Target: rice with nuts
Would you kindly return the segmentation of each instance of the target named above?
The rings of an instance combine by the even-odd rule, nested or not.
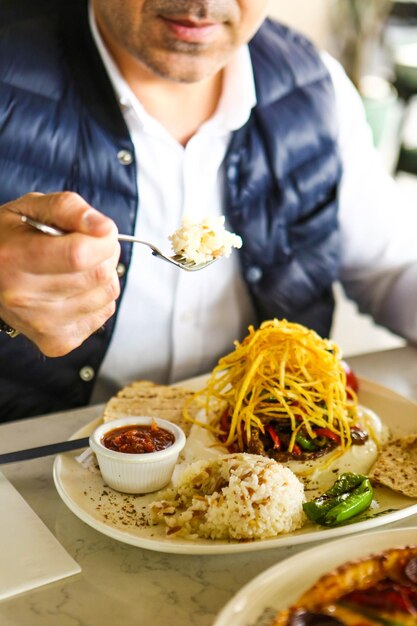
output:
[[[161,522],[167,525],[167,534],[181,536],[196,536],[214,539],[264,539],[296,530],[302,526],[305,519],[302,507],[304,499],[304,487],[292,471],[271,459],[257,455],[240,453],[225,456],[209,461],[197,461],[186,467],[180,476],[176,487],[167,490],[161,494],[162,499],[151,503],[148,509],[150,523],[155,524]]]
[[[185,217],[182,221],[182,226],[169,237],[173,249],[175,253],[182,256],[189,261],[200,263],[212,260],[221,256],[229,257],[231,253],[232,247],[240,248],[243,242],[239,236],[226,230],[224,226],[225,219],[222,215],[221,217],[208,217],[199,223],[195,223],[189,218]]]

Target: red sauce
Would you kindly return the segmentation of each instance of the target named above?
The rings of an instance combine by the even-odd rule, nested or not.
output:
[[[174,435],[170,432],[157,426],[155,422],[150,425],[126,425],[110,431],[103,436],[101,443],[108,449],[124,453],[133,454],[139,454],[156,452],[167,448],[173,444],[175,440]]]

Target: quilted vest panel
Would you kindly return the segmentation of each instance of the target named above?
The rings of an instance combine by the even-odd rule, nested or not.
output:
[[[226,158],[226,190],[228,217],[234,230],[242,235],[245,243],[241,256],[242,270],[247,281],[260,319],[283,316],[310,324],[325,335],[329,329],[332,307],[331,286],[338,264],[337,206],[336,199],[340,170],[336,147],[336,132],[332,122],[333,95],[330,78],[315,51],[304,39],[271,22],[266,22],[250,44],[259,102],[246,127],[235,133]],[[92,204],[115,220],[121,232],[133,233],[138,203],[134,161],[126,165],[117,158],[121,149],[134,153],[133,146],[106,74],[90,36],[85,0],[55,4],[55,10],[39,16],[20,14],[3,21],[0,8],[0,188],[0,204],[33,190],[46,192],[70,189],[78,192]],[[80,372],[86,365],[98,370],[110,340],[117,313],[106,326],[69,355],[55,359],[45,358],[22,336],[12,340],[0,334],[0,422],[85,405],[91,394],[93,381],[83,381]],[[129,267],[131,246],[123,245],[121,261]]]
[[[283,317],[308,325],[324,336],[329,335],[333,310],[332,282],[337,278],[340,263],[337,196],[341,173],[341,167],[337,144],[337,132],[333,86],[326,68],[308,41],[282,26],[267,21],[251,43],[250,49],[255,70],[258,104],[245,127],[236,133],[226,158],[227,194],[226,206],[233,229],[241,235],[244,243],[240,254],[242,269],[254,301],[260,321],[274,317]]]

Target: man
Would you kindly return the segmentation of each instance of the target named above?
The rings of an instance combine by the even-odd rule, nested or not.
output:
[[[417,218],[409,208],[391,206],[397,191],[376,160],[357,97],[334,60],[322,58],[304,38],[265,19],[268,0],[114,0],[75,0],[51,5],[43,15],[33,17],[33,10],[6,10],[0,33],[0,311],[5,332],[0,335],[0,419],[6,420],[79,406],[99,397],[97,379],[108,383],[106,394],[135,377],[170,382],[208,370],[250,323],[273,317],[284,317],[307,324],[326,336],[330,331],[333,304],[332,283],[340,275],[349,293],[378,320],[410,339],[415,339],[417,302],[403,297],[414,291],[417,253],[411,236]],[[155,259],[146,250],[117,242],[117,232],[134,233],[166,249],[168,235],[178,227],[183,213],[197,218],[225,214],[232,230],[243,236],[243,249],[230,260],[222,260],[202,272],[189,275]],[[67,230],[65,237],[50,238],[21,223],[22,214]],[[21,333],[14,339],[7,336],[8,327]],[[364,158],[368,171],[357,160]]]

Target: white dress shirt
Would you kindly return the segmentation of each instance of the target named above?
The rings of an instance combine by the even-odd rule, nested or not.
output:
[[[209,371],[221,356],[233,348],[233,341],[244,336],[254,314],[247,290],[239,271],[237,252],[198,273],[183,272],[152,256],[148,249],[135,245],[114,334],[100,371],[101,384],[97,386],[93,401],[99,401],[119,387],[135,379],[144,378],[159,382],[170,383]],[[339,142],[344,172],[340,187],[340,221],[342,236],[342,282],[349,296],[355,299],[363,311],[372,314],[377,321],[409,339],[417,340],[417,249],[414,239],[417,235],[417,209],[399,198],[399,189],[386,172],[373,144],[360,99],[339,63],[327,54],[322,54],[334,84],[339,125]],[[121,75],[105,46],[90,11],[90,22],[94,38],[116,93],[135,148],[140,203],[135,234],[170,252],[168,236],[179,227],[183,214],[198,220],[207,216],[224,214],[222,165],[231,133],[247,121],[256,99],[250,55],[247,46],[240,49],[225,70],[222,95],[215,113],[183,147],[145,110]]]

